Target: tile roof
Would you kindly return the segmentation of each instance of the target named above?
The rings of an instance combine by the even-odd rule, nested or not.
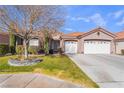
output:
[[[9,33],[5,32],[0,32],[0,43],[4,43],[9,44]],[[57,34],[59,33],[55,34],[55,37],[57,35],[61,35],[65,36],[69,37],[67,36],[72,37],[76,37],[87,34],[87,31],[86,33],[84,32],[74,32],[66,34],[63,33],[59,34],[61,33]],[[124,40],[124,31],[120,31],[122,32],[115,33],[116,37],[115,39],[118,40]],[[41,36],[42,37],[43,36],[41,32],[36,33],[38,34],[35,33],[34,35],[38,35],[37,34]]]
[[[73,33],[65,34],[63,35],[66,36],[76,36],[76,37],[81,35],[85,33],[83,32],[71,32]]]
[[[116,33],[116,37],[117,35],[116,39],[120,39],[118,40],[123,39],[124,39],[124,31]]]
[[[0,32],[0,44],[9,44],[9,34],[6,32]]]
[[[80,36],[81,37],[79,38],[84,37],[93,33],[97,32],[101,32],[105,33],[110,36],[114,38],[117,36],[111,32],[106,30],[106,29],[99,27],[96,28],[91,30],[87,32]]]

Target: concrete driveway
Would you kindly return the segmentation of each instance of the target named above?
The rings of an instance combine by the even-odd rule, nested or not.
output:
[[[112,87],[119,88],[123,87],[124,89],[124,56],[116,55],[92,55],[76,54],[68,54],[68,55],[82,70],[94,81],[101,87],[105,87],[110,88]]]
[[[77,88],[81,87],[81,86],[73,84],[69,82],[62,80],[51,77],[45,75],[39,74],[0,74],[0,88]]]

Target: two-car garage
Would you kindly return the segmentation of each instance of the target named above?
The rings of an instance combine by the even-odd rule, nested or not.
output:
[[[86,41],[88,40],[84,41],[84,45],[83,43],[84,46],[82,46],[84,49],[84,54],[110,54],[111,47],[109,46],[111,46],[111,42],[109,41],[96,40],[92,40],[88,41],[90,40]],[[65,41],[65,53],[77,53],[77,48],[78,44],[77,46],[78,43],[75,41]]]
[[[110,54],[110,50],[111,42],[109,41],[84,41],[84,54]]]

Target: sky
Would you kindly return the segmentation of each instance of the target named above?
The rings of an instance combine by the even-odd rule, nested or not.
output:
[[[86,32],[91,30],[97,27],[102,27],[106,29],[111,32],[116,33],[114,32],[119,32],[124,30],[124,6],[115,5],[115,6],[110,5],[108,6],[92,5],[71,5],[67,6],[64,6],[64,7],[66,10],[67,14],[64,26],[61,29],[61,31],[65,33],[78,32]]]

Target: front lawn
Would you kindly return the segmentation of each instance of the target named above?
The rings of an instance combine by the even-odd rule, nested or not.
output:
[[[17,67],[11,66],[8,65],[7,62],[10,57],[16,57],[14,56],[7,56],[5,57],[0,57],[0,73],[22,73],[26,72],[35,73],[42,73],[53,76],[59,78],[73,82],[81,85],[87,87],[98,87],[98,85],[92,81],[89,77],[76,66],[67,56],[38,56],[43,59],[43,61],[35,65],[31,66],[21,66]]]

